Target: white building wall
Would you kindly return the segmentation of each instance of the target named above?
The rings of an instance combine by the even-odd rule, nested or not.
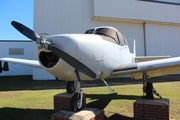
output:
[[[32,41],[18,41],[12,40],[14,41],[3,40],[5,41],[0,40],[0,58],[3,57],[19,58],[26,59],[32,59],[33,55],[32,47],[33,47]],[[9,70],[8,72],[4,71],[1,74],[0,72],[0,76],[18,75],[32,75],[32,68],[27,66],[25,66],[9,63]],[[23,47],[24,54],[20,55],[9,55],[9,49],[13,49],[11,48],[16,49],[20,49],[18,48],[22,49]]]
[[[146,31],[146,49],[147,55],[170,55],[170,57],[175,57],[180,56],[180,25],[172,25],[154,24],[149,24],[149,23],[145,25]]]
[[[118,21],[122,20],[127,21],[131,21],[143,22],[145,21],[150,22],[154,22],[173,23],[180,23],[180,18],[179,13],[180,9],[180,5],[175,5],[159,3],[142,1],[136,0],[94,0],[94,19],[99,20],[114,20]]]
[[[93,0],[85,0],[87,1],[82,0],[72,1],[68,0],[54,1],[54,2],[47,0],[37,0],[39,1],[35,1],[34,5],[35,9],[34,16],[34,30],[38,33],[46,33],[50,35],[53,34],[74,33],[83,33],[88,29],[92,27],[95,27],[105,25],[113,26],[114,27],[121,31],[127,38],[136,39],[138,44],[137,45],[137,50],[139,55],[144,55],[143,48],[144,50],[143,35],[143,23],[125,22],[126,21],[121,22],[115,21],[117,22],[107,21],[102,21],[92,20],[94,16],[94,4]],[[51,8],[52,9],[47,9],[47,8]]]

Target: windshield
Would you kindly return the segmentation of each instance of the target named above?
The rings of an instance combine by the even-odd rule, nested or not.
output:
[[[94,31],[94,29],[90,29],[86,31],[85,34],[92,34]]]

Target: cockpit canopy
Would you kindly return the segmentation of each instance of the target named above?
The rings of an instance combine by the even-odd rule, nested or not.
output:
[[[115,28],[106,26],[101,26],[103,27],[98,27],[90,29],[85,32],[85,34],[95,34],[100,35],[104,38],[103,39],[108,41],[119,45],[124,46],[128,45],[127,41],[123,35],[117,30]]]

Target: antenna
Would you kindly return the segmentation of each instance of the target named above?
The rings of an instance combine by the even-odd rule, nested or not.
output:
[[[135,58],[136,56],[136,43],[135,39],[133,39],[134,43],[133,41],[133,54]]]

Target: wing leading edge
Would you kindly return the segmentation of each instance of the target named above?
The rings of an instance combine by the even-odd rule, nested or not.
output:
[[[130,75],[135,79],[142,79],[143,72],[144,73],[145,73],[150,77],[162,76],[164,75],[176,73],[180,72],[180,57],[176,57],[174,58],[170,58],[158,60],[148,61],[144,62],[134,63],[121,66],[123,65],[121,65],[114,69],[114,70],[111,75],[111,77],[115,77],[120,76]]]
[[[29,60],[25,59],[11,58],[0,58],[0,61],[9,62],[14,64],[18,64],[26,66],[28,66],[36,68],[42,68],[42,67],[38,61],[36,60]]]

